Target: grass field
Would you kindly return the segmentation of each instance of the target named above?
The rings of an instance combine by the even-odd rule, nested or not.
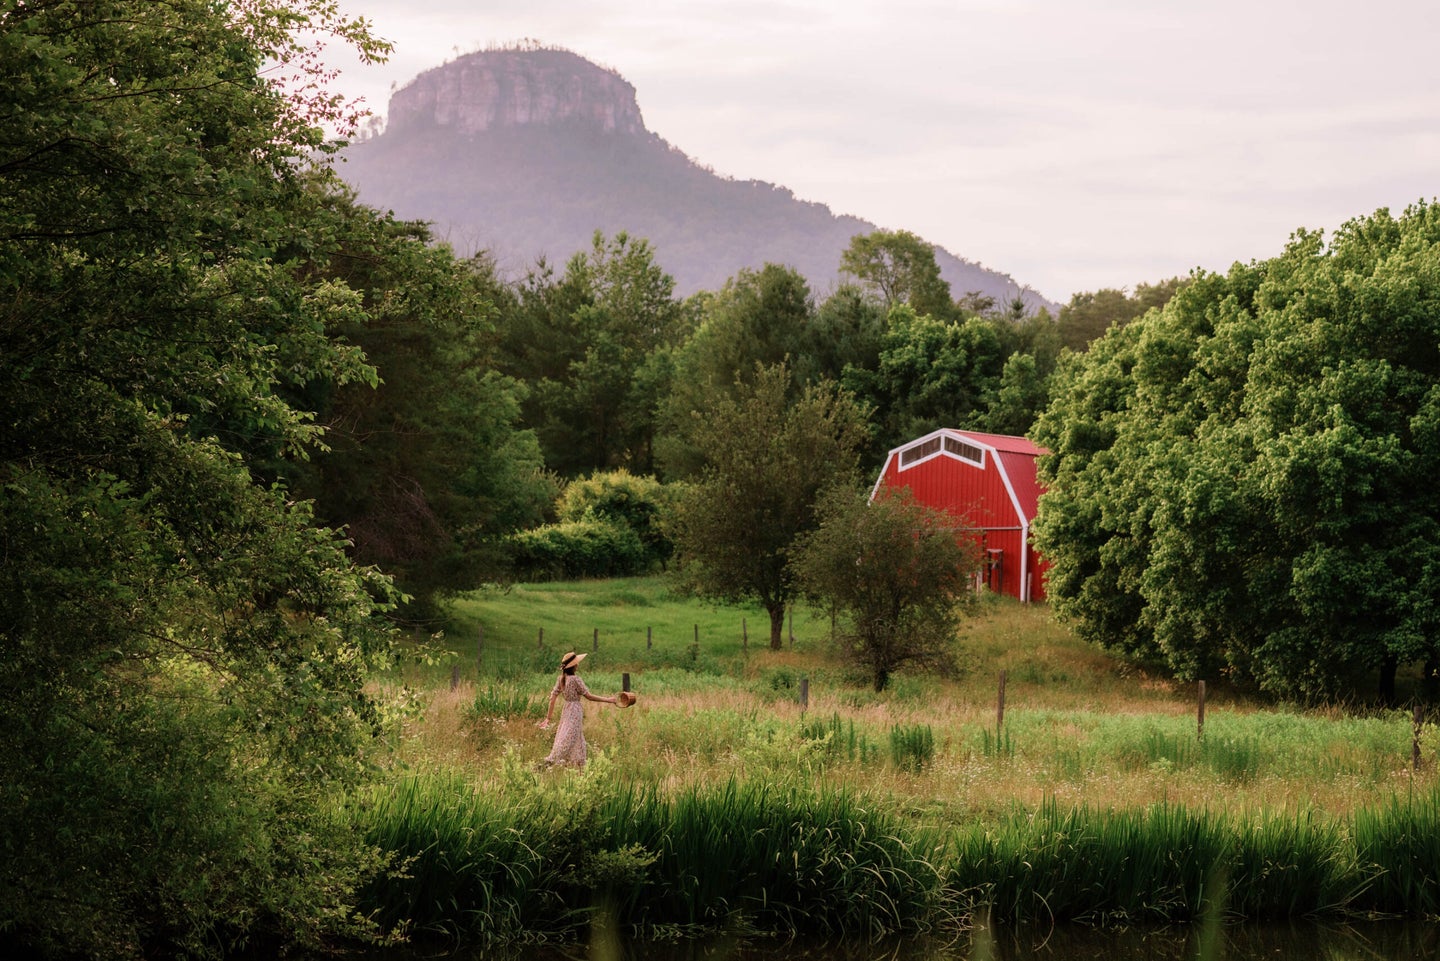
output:
[[[1426,763],[1412,767],[1412,722],[1407,712],[1306,711],[1253,701],[1221,685],[1209,685],[1202,738],[1195,685],[1176,684],[1113,660],[1072,637],[1043,607],[987,598],[959,641],[951,671],[894,674],[891,689],[878,694],[839,660],[827,617],[798,612],[774,651],[759,610],[709,605],[673,595],[662,578],[521,586],[459,597],[448,634],[415,644],[418,657],[375,683],[407,696],[413,707],[396,742],[394,770],[345,815],[404,868],[367,892],[367,908],[391,927],[483,943],[573,938],[597,918],[649,937],[731,931],[852,938],[963,927],[978,916],[1019,921],[1184,922],[1219,917],[1440,916],[1440,809],[1433,728],[1422,737]],[[563,652],[590,651],[581,673],[594,693],[614,693],[627,676],[640,701],[631,709],[585,704],[591,762],[584,773],[538,770],[553,733],[536,729]],[[998,711],[1001,672],[1006,679],[1003,724]]]
[[[1072,637],[1044,607],[990,597],[964,631],[950,675],[900,672],[879,695],[840,662],[827,617],[797,610],[778,651],[769,648],[768,621],[758,609],[715,606],[671,594],[663,577],[521,586],[460,597],[438,662],[406,669],[404,680],[422,694],[425,711],[410,723],[400,756],[412,767],[436,765],[479,773],[494,769],[507,754],[537,760],[547,752],[551,733],[535,729],[560,655],[569,650],[591,652],[580,673],[596,693],[616,692],[626,672],[641,701],[628,711],[587,703],[586,740],[614,762],[617,777],[670,790],[732,776],[792,779],[810,785],[839,784],[887,799],[927,823],[1002,816],[1053,802],[1119,810],[1164,802],[1233,812],[1345,814],[1433,785],[1436,738],[1427,731],[1424,742],[1428,764],[1411,768],[1412,726],[1408,712],[1308,711],[1257,703],[1213,682],[1207,686],[1204,737],[1200,737],[1196,686],[1168,681],[1117,661]],[[1001,671],[1005,677],[1004,724],[997,724]]]

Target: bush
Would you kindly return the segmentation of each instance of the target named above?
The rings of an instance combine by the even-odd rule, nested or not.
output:
[[[583,520],[561,522],[517,533],[510,538],[513,574],[520,579],[530,581],[598,577],[631,576],[647,572],[651,563],[646,550],[635,530],[611,521],[591,517]]]
[[[576,522],[592,519],[612,522],[632,530],[644,546],[648,562],[663,566],[673,553],[673,545],[663,529],[663,521],[670,509],[670,488],[650,476],[637,476],[622,470],[594,473],[588,477],[572,481],[565,489],[559,500],[557,514],[560,522]]]

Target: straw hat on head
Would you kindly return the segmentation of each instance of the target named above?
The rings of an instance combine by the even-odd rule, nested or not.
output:
[[[560,663],[560,667],[562,671],[577,666],[587,657],[586,653],[569,652],[563,656]]]

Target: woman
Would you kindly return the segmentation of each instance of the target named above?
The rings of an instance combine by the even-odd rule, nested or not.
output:
[[[543,763],[547,765],[572,765],[583,768],[587,758],[587,748],[583,733],[583,713],[581,698],[604,703],[617,704],[616,697],[601,697],[591,694],[575,671],[587,654],[571,652],[564,655],[561,661],[561,673],[550,695],[546,716],[538,725],[542,729],[548,729],[557,697],[563,697],[564,703],[552,750]]]

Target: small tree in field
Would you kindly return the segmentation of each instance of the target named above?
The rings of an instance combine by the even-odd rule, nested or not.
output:
[[[830,381],[807,387],[797,399],[789,398],[790,371],[783,365],[757,367],[753,385],[737,382],[737,397],[719,399],[702,419],[697,413],[694,434],[706,462],[699,480],[688,486],[676,507],[675,540],[684,580],[698,594],[723,601],[757,601],[769,614],[771,649],[780,649],[785,610],[797,593],[789,560],[796,538],[815,527],[815,508],[821,493],[835,485],[852,485],[866,431],[863,412],[849,394]]]
[[[905,665],[942,668],[951,659],[961,615],[972,599],[967,580],[978,564],[978,548],[970,538],[957,535],[953,517],[916,502],[908,490],[886,491],[868,503],[862,493],[837,489],[821,503],[819,527],[799,543],[793,566],[805,595],[842,617],[846,627],[837,635],[849,659],[871,675],[875,692],[885,690],[891,673]]]

